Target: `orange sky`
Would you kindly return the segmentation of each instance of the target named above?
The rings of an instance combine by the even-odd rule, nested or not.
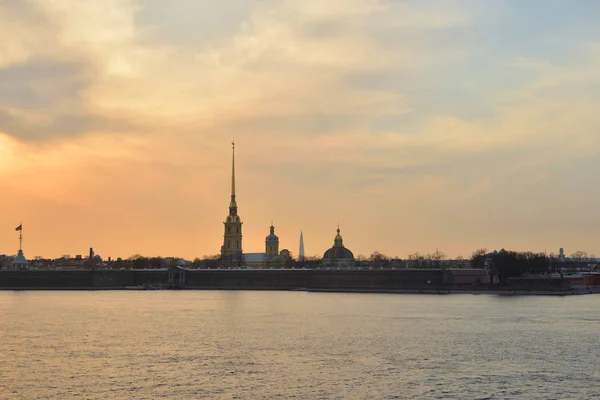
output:
[[[342,3],[267,1],[228,2],[183,0],[173,7],[158,1],[111,0],[92,2],[34,0],[0,4],[0,125],[0,254],[15,254],[19,236],[13,229],[23,220],[26,257],[86,254],[91,246],[103,257],[127,257],[134,254],[193,257],[219,253],[229,200],[231,140],[236,140],[237,198],[244,231],[244,252],[261,252],[272,219],[282,246],[297,254],[300,229],[304,232],[306,255],[320,254],[332,245],[338,221],[346,244],[357,255],[378,251],[394,257],[439,249],[451,256],[469,256],[476,248],[574,252],[581,249],[600,256],[600,192],[593,173],[600,167],[600,34],[591,17],[599,6],[588,1],[544,11],[514,0],[483,7],[477,2],[399,2],[352,0]],[[545,13],[532,21],[531,13]]]

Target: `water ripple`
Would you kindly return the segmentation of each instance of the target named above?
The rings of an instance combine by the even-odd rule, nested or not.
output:
[[[516,399],[600,399],[599,341],[600,333],[598,296],[514,298],[509,302],[494,296],[455,296],[340,294],[288,292],[165,291],[138,293],[113,291],[107,292],[0,292],[0,399],[201,399]]]

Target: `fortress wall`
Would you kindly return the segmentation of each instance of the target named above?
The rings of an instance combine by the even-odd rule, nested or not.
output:
[[[186,284],[188,287],[232,289],[292,289],[302,287],[306,287],[310,271],[306,270],[189,270],[186,275]]]
[[[166,285],[168,282],[168,270],[150,270],[138,270],[132,271],[132,278],[129,285],[139,286],[144,285]]]
[[[508,285],[512,288],[519,290],[568,290],[572,284],[567,280],[562,280],[559,278],[539,278],[516,277],[508,279]]]
[[[101,289],[102,288],[117,288],[134,285],[134,271],[130,270],[94,270],[93,273],[93,287]]]
[[[436,269],[360,269],[341,270],[333,269],[303,270],[275,270],[265,269],[263,270],[185,270],[186,281],[183,287],[190,288],[221,289],[267,289],[280,290],[297,289],[334,290],[359,290],[446,289],[472,286],[473,282],[479,275],[473,272],[463,276],[455,271]],[[115,270],[25,271],[0,271],[0,288],[31,288],[48,289],[75,288],[88,289],[93,288],[102,289],[149,285],[168,287],[169,270],[162,270]],[[540,285],[548,288],[548,281],[545,285]]]
[[[18,289],[23,288],[89,288],[93,287],[93,274],[91,270],[72,271],[36,270],[31,271],[0,271],[0,288]]]
[[[489,284],[490,282],[489,276],[486,270],[482,269],[449,269],[444,271],[444,283],[447,285],[463,285],[484,284]]]
[[[443,274],[442,270],[408,269],[400,270],[317,270],[313,271],[310,287],[318,289],[378,289],[383,290],[406,289],[421,289],[425,288],[436,289],[443,286]]]

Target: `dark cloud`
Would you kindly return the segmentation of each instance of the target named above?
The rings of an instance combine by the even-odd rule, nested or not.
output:
[[[47,110],[51,109],[57,105],[67,103],[73,105],[80,103],[80,94],[86,87],[88,83],[86,77],[86,68],[84,64],[73,62],[61,62],[42,60],[38,60],[24,64],[12,66],[0,70],[0,107],[9,108]]]
[[[42,121],[34,121],[21,117],[12,115],[5,111],[0,109],[0,130],[11,136],[24,140],[31,140],[35,141],[44,140],[51,140],[62,137],[83,135],[94,131],[105,130],[121,130],[130,127],[127,121],[118,119],[101,116],[83,112],[79,113],[74,112],[66,113],[53,113],[49,110]]]
[[[123,120],[101,116],[87,109],[82,96],[91,83],[92,70],[82,62],[64,62],[48,60],[36,60],[31,62],[0,69],[0,130],[11,136],[25,140],[45,140],[84,134],[94,130],[127,128],[129,124]]]

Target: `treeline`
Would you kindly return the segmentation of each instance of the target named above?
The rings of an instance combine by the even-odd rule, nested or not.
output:
[[[552,263],[550,258],[545,253],[523,252],[510,251],[502,250],[497,252],[489,253],[484,249],[480,249],[473,253],[470,261],[472,268],[488,268],[496,275],[500,283],[506,283],[507,279],[525,274],[539,274],[546,275],[558,271]]]
[[[480,249],[472,253],[470,260],[459,257],[453,260],[446,260],[446,255],[437,249],[434,253],[424,255],[414,253],[404,260],[394,257],[389,257],[376,251],[369,256],[357,255],[354,266],[361,267],[365,266],[380,267],[407,267],[411,268],[428,267],[453,268],[467,267],[476,268],[487,268],[495,275],[500,283],[505,283],[508,278],[529,274],[537,274],[546,275],[562,271],[556,257],[546,255],[545,253],[523,252],[501,250],[490,253],[485,249]],[[195,259],[191,262],[187,262],[180,258],[144,257],[138,254],[125,259],[112,260],[106,264],[111,268],[140,269],[151,269],[178,266],[183,266],[193,268],[215,268],[227,266],[219,255],[210,255]],[[307,256],[301,261],[291,258],[282,263],[273,264],[274,267],[285,268],[315,268],[322,265],[322,260],[319,255]],[[245,264],[242,259],[235,263],[230,263],[229,267],[240,266]]]
[[[174,257],[145,257],[137,254],[126,259],[119,258],[106,264],[112,268],[139,269],[154,269],[172,267],[183,265],[195,267],[197,268],[215,265],[216,267],[218,260],[209,257],[197,258],[190,264],[185,262],[183,259]]]

